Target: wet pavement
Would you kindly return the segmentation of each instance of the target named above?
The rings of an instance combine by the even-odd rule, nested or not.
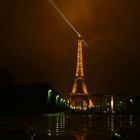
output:
[[[46,139],[53,140],[58,139],[65,140],[92,140],[90,139],[97,140],[107,140],[111,137],[112,132],[121,126],[132,126],[139,125],[139,116],[125,115],[97,115],[77,114],[72,114],[56,113],[58,114],[54,114],[34,115],[6,115],[0,116],[0,124],[17,125],[21,125],[32,126],[38,134],[40,139],[41,140],[48,140]]]

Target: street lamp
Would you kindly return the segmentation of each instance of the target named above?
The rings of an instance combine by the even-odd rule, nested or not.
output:
[[[56,98],[56,106],[58,103],[59,95],[57,95]]]
[[[50,90],[52,89],[48,90],[48,95],[47,99],[48,103],[50,103],[51,95],[52,90]]]
[[[131,99],[129,100],[132,105],[134,103],[133,99]]]
[[[63,107],[63,99],[61,97],[60,102],[60,107]]]

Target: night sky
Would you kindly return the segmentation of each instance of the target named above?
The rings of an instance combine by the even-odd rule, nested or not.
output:
[[[47,0],[4,0],[0,2],[0,69],[4,68],[10,73],[14,75],[17,83],[47,82],[53,86],[61,95],[68,96],[72,89],[75,72],[76,61],[77,37],[75,33],[67,24],[50,4]],[[140,94],[140,0],[53,0],[78,31],[82,34],[83,38],[85,39],[89,46],[83,48],[84,54],[84,70],[88,91],[91,93],[99,93],[108,91],[111,92],[115,92],[123,94]]]

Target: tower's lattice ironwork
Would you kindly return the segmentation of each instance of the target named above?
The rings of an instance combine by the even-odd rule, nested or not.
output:
[[[72,95],[86,95],[88,94],[86,85],[84,75],[83,67],[83,63],[82,48],[82,39],[79,39],[78,42],[77,58],[76,72],[74,80],[74,84],[72,90]]]
[[[93,107],[93,103],[89,96],[87,89],[85,80],[84,76],[83,63],[83,56],[82,47],[83,41],[80,37],[78,40],[77,58],[76,69],[76,71],[74,81],[74,83],[71,94],[69,102],[71,106],[75,107],[77,109],[88,109],[88,107]]]

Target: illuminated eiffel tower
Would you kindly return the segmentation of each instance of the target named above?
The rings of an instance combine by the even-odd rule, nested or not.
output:
[[[76,72],[74,80],[74,83],[70,97],[69,104],[76,109],[80,110],[82,109],[86,110],[91,107],[93,107],[93,102],[90,98],[88,93],[87,90],[86,84],[84,76],[83,63],[82,47],[83,41],[81,37],[79,37],[78,41],[77,58]]]

